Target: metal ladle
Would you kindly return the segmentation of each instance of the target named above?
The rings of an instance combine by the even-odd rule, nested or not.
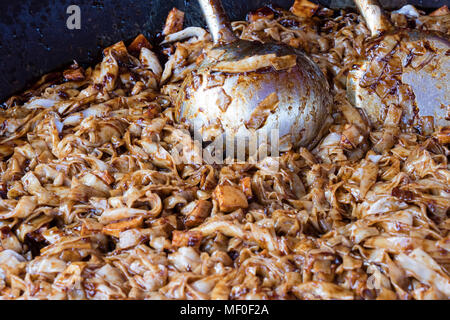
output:
[[[363,16],[374,38],[365,45],[367,49],[364,60],[356,64],[349,74],[347,81],[347,92],[349,100],[356,106],[363,110],[374,127],[382,127],[389,107],[393,105],[401,108],[402,114],[400,125],[406,127],[420,127],[428,122],[428,132],[438,127],[450,125],[450,91],[448,86],[450,78],[450,59],[449,55],[450,44],[445,35],[434,32],[422,32],[394,27],[376,0],[355,0],[356,5]]]
[[[220,1],[216,0],[199,0],[204,15],[214,42],[213,48],[209,50],[196,71],[185,79],[176,102],[176,121],[188,123],[192,132],[200,135],[204,141],[211,141],[221,135],[234,138],[236,143],[248,145],[249,136],[253,134],[266,133],[270,140],[271,129],[279,130],[279,141],[288,141],[294,146],[312,147],[319,141],[322,134],[327,128],[331,108],[332,98],[327,80],[317,65],[304,52],[283,44],[239,40],[232,31]],[[234,63],[241,63],[245,70],[233,70]]]

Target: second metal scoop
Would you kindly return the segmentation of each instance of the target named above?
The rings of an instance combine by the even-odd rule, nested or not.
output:
[[[233,33],[219,0],[199,0],[201,6],[214,42],[214,47],[208,51],[198,70],[186,78],[180,91],[176,106],[177,110],[176,115],[177,121],[188,123],[194,132],[201,135],[203,141],[212,141],[216,137],[226,135],[226,139],[233,137],[237,143],[247,145],[250,134],[265,132],[270,139],[272,129],[278,130],[280,142],[290,142],[294,146],[312,147],[319,141],[329,122],[332,99],[328,83],[320,68],[303,52],[282,44],[256,42],[240,40]]]
[[[421,32],[404,29],[395,29],[383,12],[377,1],[373,0],[354,0],[364,18],[374,38],[366,44],[367,49],[364,60],[356,64],[354,69],[350,71],[347,83],[347,92],[350,101],[365,112],[374,128],[382,126],[391,105],[397,106],[402,109],[401,125],[405,127],[428,127],[428,133],[439,127],[450,125],[450,91],[448,86],[450,78],[450,44],[445,35],[429,32]]]

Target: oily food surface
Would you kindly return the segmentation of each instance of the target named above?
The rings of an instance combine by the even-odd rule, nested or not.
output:
[[[390,105],[383,128],[372,130],[358,111],[347,101],[345,91],[346,73],[362,53],[369,33],[358,14],[316,8],[306,1],[297,1],[291,12],[267,8],[249,14],[247,21],[233,22],[234,31],[243,39],[283,42],[304,49],[319,65],[329,80],[334,94],[333,126],[314,150],[286,148],[280,158],[268,158],[256,164],[199,165],[189,160],[199,152],[185,128],[174,121],[173,102],[182,80],[197,66],[204,49],[212,46],[209,34],[201,28],[182,28],[183,14],[175,9],[170,12],[164,31],[166,37],[163,49],[169,60],[162,65],[150,43],[140,35],[127,48],[122,41],[104,50],[104,60],[93,68],[84,69],[75,64],[63,73],[49,74],[27,92],[9,99],[1,112],[0,161],[0,295],[2,299],[293,299],[446,299],[450,297],[449,211],[450,201],[448,155],[449,131],[445,128],[425,136],[418,128],[399,129],[399,107]],[[391,15],[396,25],[449,32],[449,13],[445,8],[430,15],[420,14],[416,17],[395,13]],[[182,164],[176,161],[171,153],[174,148],[181,150]],[[272,171],[276,161],[279,170]]]

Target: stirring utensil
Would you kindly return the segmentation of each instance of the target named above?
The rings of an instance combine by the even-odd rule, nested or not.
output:
[[[319,140],[322,134],[327,128],[329,123],[332,98],[327,80],[317,65],[303,52],[283,44],[241,40],[235,36],[220,1],[216,0],[199,0],[204,15],[214,42],[213,48],[207,52],[197,70],[185,79],[176,102],[176,121],[188,123],[194,134],[199,134],[203,141],[213,141],[216,137],[226,135],[225,139],[233,138],[238,145],[244,143],[247,147],[250,135],[265,133],[270,144],[272,130],[278,130],[280,142],[288,142],[295,146],[313,147]]]
[[[392,24],[376,0],[355,0],[356,5],[363,16],[372,35],[372,39],[366,44],[366,53],[364,59],[356,64],[349,74],[347,81],[347,92],[349,100],[356,106],[364,111],[374,127],[382,127],[390,106],[400,107],[402,112],[400,126],[414,128],[430,133],[439,127],[450,125],[450,92],[448,84],[450,79],[450,41],[444,34],[396,28]]]

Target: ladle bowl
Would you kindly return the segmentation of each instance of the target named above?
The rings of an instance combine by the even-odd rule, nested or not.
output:
[[[232,32],[220,2],[215,0],[199,0],[209,27],[215,45],[206,55],[196,71],[186,78],[181,88],[176,104],[177,109],[176,116],[178,121],[188,123],[193,132],[200,135],[203,141],[212,141],[219,136],[226,136],[225,139],[233,138],[235,143],[248,145],[249,137],[253,135],[265,134],[269,143],[274,132],[281,143],[290,143],[295,147],[312,147],[317,143],[329,124],[332,99],[328,82],[318,66],[302,51],[283,44],[273,43],[263,43],[238,39]]]

